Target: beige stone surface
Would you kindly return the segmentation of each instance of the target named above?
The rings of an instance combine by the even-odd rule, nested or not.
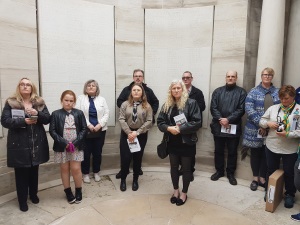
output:
[[[19,211],[15,193],[0,199],[0,214],[5,216],[0,217],[0,224],[11,225],[37,225],[48,224],[55,225],[84,224],[117,225],[125,224],[138,225],[142,224],[151,225],[192,225],[196,224],[223,225],[253,225],[257,224],[290,225],[296,223],[288,217],[299,212],[298,195],[296,197],[296,203],[293,209],[285,209],[282,201],[274,213],[264,211],[265,204],[263,200],[264,191],[261,187],[254,192],[249,189],[249,181],[238,179],[238,186],[231,186],[226,178],[222,178],[218,181],[210,181],[210,173],[196,171],[194,180],[190,185],[187,202],[179,207],[170,203],[170,199],[172,192],[172,186],[168,168],[154,167],[149,167],[144,170],[144,175],[139,178],[140,189],[134,193],[131,189],[132,173],[127,178],[127,191],[123,192],[119,190],[120,180],[115,179],[115,171],[103,171],[101,181],[96,183],[92,178],[91,184],[83,184],[83,201],[79,204],[68,204],[65,198],[63,190],[59,180],[51,183],[40,185],[43,189],[39,193],[40,203],[36,205],[29,202],[29,210],[25,213]]]

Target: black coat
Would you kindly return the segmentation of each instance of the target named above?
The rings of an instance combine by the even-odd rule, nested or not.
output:
[[[240,87],[235,85],[230,87],[226,85],[214,90],[212,96],[210,109],[212,117],[213,117],[212,121],[210,125],[212,134],[216,136],[227,137],[239,137],[242,133],[241,123],[242,121],[241,119],[245,112],[245,101],[247,93],[244,89]],[[236,134],[221,133],[221,126],[219,123],[219,118],[227,118],[230,124],[236,124],[237,126]]]
[[[189,144],[190,145],[195,145],[198,140],[197,136],[197,132],[201,127],[201,119],[202,121],[200,109],[197,103],[194,99],[188,99],[185,105],[183,112],[188,122],[184,124],[179,127],[180,129],[180,135],[181,133],[183,143]],[[171,108],[170,108],[168,113],[163,113],[164,104],[157,118],[157,125],[160,131],[165,133],[164,134],[164,138],[168,137],[169,133],[167,130],[168,126],[172,126],[170,115]]]
[[[51,119],[50,123],[49,132],[51,136],[54,140],[53,149],[56,152],[64,152],[66,147],[67,146],[69,142],[63,138],[63,134],[65,122],[65,118],[69,113],[63,109],[61,109],[54,111],[51,115]],[[87,126],[85,117],[82,111],[77,109],[73,108],[71,112],[70,112],[74,117],[76,129],[77,137],[72,143],[76,147],[80,150],[84,150],[85,146],[85,138],[87,130]]]
[[[142,85],[145,91],[147,98],[148,103],[150,104],[153,111],[153,116],[157,113],[159,105],[159,101],[155,95],[152,89],[148,87],[145,83],[142,83]],[[133,87],[134,82],[132,82],[129,86],[125,87],[120,94],[117,100],[117,106],[120,108],[123,102],[127,101],[131,91],[132,85]]]
[[[43,99],[39,97],[31,103],[33,104],[33,108],[38,111],[38,118],[36,124],[28,125],[25,122],[25,118],[12,118],[12,109],[24,110],[24,106],[22,102],[18,102],[17,99],[12,97],[12,98],[7,99],[1,117],[1,123],[3,127],[8,128],[7,145],[7,166],[16,168],[23,167],[28,167],[38,165],[47,162],[49,159],[49,149],[48,142],[45,130],[43,125],[49,124],[50,119],[50,115],[46,106]]]
[[[204,97],[203,92],[199,89],[192,85],[191,92],[189,94],[189,98],[194,99],[195,99],[198,104],[199,107],[201,112],[201,118],[203,118],[202,116],[202,112],[205,110],[206,106]],[[202,121],[203,121],[202,119],[201,123],[202,125]]]

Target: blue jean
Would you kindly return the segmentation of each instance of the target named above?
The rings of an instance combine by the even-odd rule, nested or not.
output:
[[[215,148],[215,167],[218,172],[222,174],[224,174],[225,162],[225,144],[227,147],[228,152],[227,159],[227,165],[226,169],[227,175],[233,175],[236,169],[237,161],[237,149],[239,142],[239,137],[220,137],[214,136]]]
[[[280,159],[282,159],[283,169],[284,173],[285,189],[286,190],[285,195],[289,195],[294,197],[296,192],[296,188],[294,184],[294,166],[298,156],[297,153],[289,154],[283,154],[275,153],[271,151],[266,147],[266,152],[267,170],[266,189],[267,191],[269,177],[270,175],[280,168]]]

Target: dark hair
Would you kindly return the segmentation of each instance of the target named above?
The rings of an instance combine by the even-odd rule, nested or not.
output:
[[[60,99],[62,103],[64,97],[68,94],[73,96],[74,97],[74,101],[76,104],[76,94],[71,90],[66,90],[61,94],[61,98]]]
[[[141,72],[143,75],[144,78],[144,71],[140,69],[135,69],[133,72],[133,77],[136,72]]]
[[[296,92],[294,87],[291,85],[284,85],[280,88],[279,93],[279,97],[280,99],[285,97],[287,94],[292,97],[295,97],[296,96]]]
[[[140,87],[142,90],[142,94],[141,98],[142,102],[142,106],[143,108],[147,108],[149,104],[148,105],[147,99],[147,95],[146,97],[145,91],[142,85],[140,84],[136,84],[132,85],[130,94],[128,98],[128,101],[130,105],[133,105],[134,99],[133,101],[132,93],[132,89],[136,86]]]

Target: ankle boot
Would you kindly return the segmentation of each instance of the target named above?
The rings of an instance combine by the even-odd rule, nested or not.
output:
[[[77,204],[81,202],[82,200],[82,188],[81,187],[79,188],[75,188],[75,199],[76,197],[75,203],[77,203]]]
[[[121,180],[120,186],[120,190],[123,192],[126,191],[127,187],[126,186],[126,180]]]
[[[71,187],[64,189],[64,191],[66,195],[67,200],[69,204],[73,204],[75,201],[76,200],[72,192]]]
[[[137,191],[139,187],[138,180],[136,179],[134,179],[132,185],[132,189],[133,191]]]

